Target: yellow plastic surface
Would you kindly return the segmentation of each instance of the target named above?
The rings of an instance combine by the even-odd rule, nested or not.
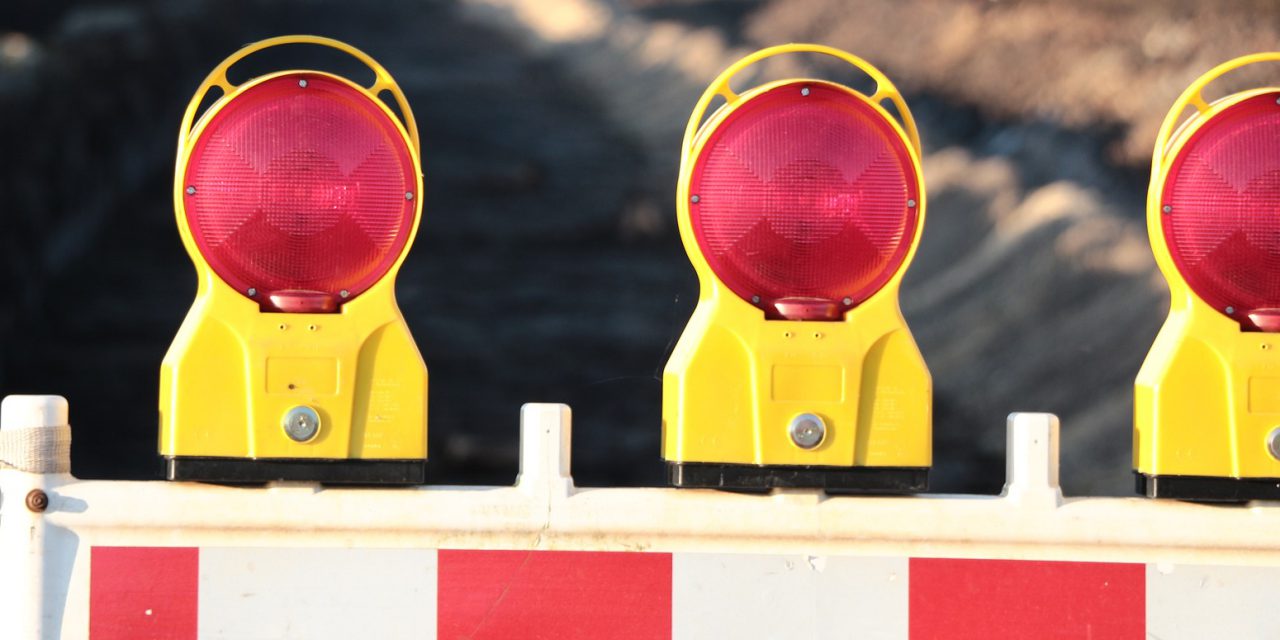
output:
[[[901,314],[898,297],[901,279],[917,248],[925,214],[925,192],[919,165],[919,139],[908,108],[893,84],[870,64],[842,51],[825,46],[792,44],[761,50],[730,66],[713,82],[697,103],[685,132],[677,193],[678,223],[683,242],[700,281],[700,300],[665,369],[663,381],[663,458],[676,462],[706,462],[727,464],[924,467],[931,465],[931,378]],[[903,265],[879,291],[845,314],[844,320],[827,322],[767,320],[762,311],[735,295],[714,274],[698,246],[689,217],[689,182],[695,161],[710,133],[734,110],[751,97],[792,79],[767,84],[737,95],[728,84],[739,71],[770,56],[793,52],[821,53],[841,59],[872,77],[878,87],[870,98],[840,85],[833,85],[869,102],[906,142],[919,184],[918,225]],[[826,421],[826,437],[818,447],[805,450],[791,442],[787,427],[796,414],[815,413]],[[702,127],[698,125],[716,95],[728,101]],[[904,121],[898,124],[880,104],[891,100]]]
[[[1226,73],[1249,64],[1280,61],[1280,53],[1264,53],[1242,57],[1220,65],[1197,80],[1178,99],[1164,120],[1155,145],[1147,206],[1148,229],[1154,254],[1171,292],[1170,312],[1138,375],[1135,388],[1134,463],[1136,470],[1147,475],[1183,475],[1239,478],[1280,477],[1280,462],[1269,455],[1265,437],[1280,424],[1280,334],[1242,331],[1237,321],[1210,306],[1193,292],[1174,264],[1163,234],[1162,196],[1170,167],[1192,134],[1222,111],[1241,101],[1276,88],[1257,89],[1230,95],[1210,104],[1201,96],[1204,87]],[[1181,118],[1188,107],[1196,110],[1185,121]]]
[[[306,44],[330,47],[354,56],[375,72],[375,84],[366,88],[331,75],[369,95],[398,126],[410,151],[416,171],[415,193],[422,194],[418,138],[414,119],[402,92],[387,72],[367,55],[341,42],[312,36],[289,36],[260,41],[236,52],[211,72],[190,102],[181,126],[174,186],[175,211],[182,240],[195,265],[199,281],[196,299],[161,365],[159,452],[167,456],[211,456],[252,458],[365,459],[422,459],[426,457],[427,370],[395,302],[394,281],[419,225],[422,197],[414,198],[416,210],[409,240],[388,273],[359,296],[341,305],[339,313],[268,313],[260,311],[259,303],[234,290],[213,272],[194,242],[185,217],[183,179],[193,146],[211,117],[248,87],[293,70],[262,76],[235,87],[227,80],[226,69],[253,53],[279,45]],[[290,439],[282,428],[286,412],[301,404],[315,409],[322,421],[316,438],[301,444]],[[223,94],[196,122],[201,101],[215,87]],[[377,95],[390,92],[404,117],[403,122]]]

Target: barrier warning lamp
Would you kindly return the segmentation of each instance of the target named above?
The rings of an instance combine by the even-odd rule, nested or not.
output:
[[[700,280],[700,300],[664,371],[662,449],[672,485],[756,489],[789,486],[884,492],[924,491],[931,459],[931,378],[899,309],[899,283],[918,243],[925,212],[918,134],[907,106],[891,82],[870,64],[845,52],[819,45],[786,45],[761,50],[730,66],[708,87],[694,109],[684,137],[677,193],[678,222],[683,243]],[[872,78],[876,88],[869,96],[842,85],[814,79],[785,79],[736,93],[729,83],[742,70],[771,56],[800,52],[826,54],[851,65]],[[726,101],[702,124],[703,117],[717,95]],[[902,121],[896,121],[882,105],[891,102]]]
[[[1134,456],[1138,491],[1148,496],[1203,500],[1280,499],[1280,87],[1254,88],[1207,103],[1202,93],[1206,86],[1228,72],[1256,63],[1280,61],[1280,52],[1245,56],[1218,66],[1194,82],[1175,103],[1162,124],[1155,147],[1147,209],[1148,229],[1155,257],[1171,291],[1170,313],[1136,378]]]
[[[343,43],[319,37],[291,36],[260,41],[236,52],[210,73],[188,105],[180,131],[174,194],[179,231],[199,275],[197,298],[162,364],[160,397],[160,447],[170,479],[245,482],[284,480],[362,483],[417,483],[423,481],[426,453],[426,368],[395,302],[394,280],[420,222],[422,183],[416,125],[403,93],[385,69],[367,55]],[[374,83],[367,88],[330,72],[284,70],[232,85],[227,70],[244,59],[271,47],[301,44],[326,47],[348,54],[373,71]],[[214,90],[222,93],[202,114],[199,106]],[[400,116],[381,97],[389,96]]]

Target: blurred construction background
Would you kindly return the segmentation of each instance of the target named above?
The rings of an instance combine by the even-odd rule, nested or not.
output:
[[[1149,252],[1143,220],[1147,167],[1158,122],[1182,88],[1202,72],[1233,56],[1275,47],[1280,11],[1270,2],[851,2],[840,0],[474,0],[374,2],[238,0],[179,0],[145,3],[4,0],[0,19],[0,393],[63,393],[72,404],[74,473],[89,478],[159,477],[155,446],[158,364],[195,295],[195,275],[176,232],[171,201],[173,157],[181,110],[204,74],[243,43],[278,34],[311,33],[345,39],[379,59],[403,84],[423,131],[426,184],[424,224],[399,280],[398,297],[431,371],[431,480],[444,483],[509,484],[516,474],[518,406],[527,401],[565,401],[574,409],[574,472],[580,485],[659,485],[660,370],[694,303],[697,285],[676,233],[673,194],[681,129],[698,94],[723,67],[756,47],[809,40],[847,49],[880,66],[904,91],[922,130],[930,208],[923,243],[903,286],[903,305],[935,380],[935,491],[995,493],[1003,480],[1004,416],[1014,410],[1052,411],[1062,417],[1063,482],[1069,494],[1130,494],[1131,380],[1167,310],[1167,293]],[[846,71],[797,57],[760,67],[756,80],[798,73],[844,80]]]

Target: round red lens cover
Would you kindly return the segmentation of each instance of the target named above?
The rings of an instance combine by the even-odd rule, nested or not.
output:
[[[243,90],[210,117],[189,155],[182,189],[186,219],[196,245],[215,273],[232,287],[272,309],[275,300],[313,299],[309,308],[319,308],[313,298],[324,297],[339,303],[355,298],[385,275],[402,253],[413,227],[417,198],[417,168],[405,138],[395,121],[368,95],[342,81],[321,74],[295,73],[272,78]]]
[[[1171,165],[1162,194],[1161,227],[1173,261],[1193,292],[1216,310],[1239,320],[1245,329],[1260,329],[1256,319],[1273,316],[1280,307],[1280,114],[1279,93],[1272,92],[1249,98],[1224,109],[1190,135]]]
[[[833,302],[842,311],[857,305],[883,287],[902,265],[917,231],[919,179],[906,143],[888,119],[863,98],[837,86],[814,82],[785,83],[746,99],[710,133],[695,163],[690,181],[690,218],[694,235],[712,270],[731,291],[777,318],[780,314],[777,303],[798,298]]]

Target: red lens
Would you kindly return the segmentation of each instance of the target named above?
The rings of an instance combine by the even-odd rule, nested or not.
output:
[[[1215,309],[1239,320],[1245,329],[1272,328],[1270,320],[1280,308],[1280,107],[1277,92],[1246,99],[1225,109],[1193,133],[1174,160],[1164,186],[1162,206],[1162,229],[1173,260],[1193,291]]]
[[[709,136],[695,164],[690,183],[691,221],[696,239],[713,272],[737,295],[766,311],[767,316],[815,319],[812,310],[830,308],[835,318],[878,291],[902,265],[917,228],[918,178],[906,145],[891,123],[866,100],[840,87],[820,83],[798,82],[779,86],[752,97],[732,111]]]
[[[336,309],[338,304],[356,297],[386,274],[403,251],[414,222],[417,170],[405,139],[393,120],[366,94],[334,78],[301,72],[273,78],[244,90],[212,116],[195,145],[186,168],[184,201],[186,217],[195,242],[216,274],[246,296],[251,288],[265,309],[300,312]]]

